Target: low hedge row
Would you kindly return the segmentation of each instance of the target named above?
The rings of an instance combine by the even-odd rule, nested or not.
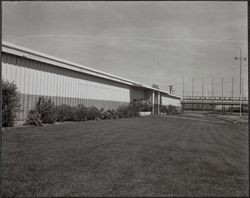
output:
[[[177,107],[172,105],[169,105],[165,106],[161,106],[161,113],[168,114],[177,114],[181,112],[177,109]]]
[[[76,106],[72,107],[68,105],[64,104],[57,106],[48,98],[40,97],[35,110],[31,110],[26,121],[23,125],[34,125],[38,126],[44,123],[53,123],[56,121],[60,122],[65,121],[75,121],[96,120],[109,119],[126,118],[139,116],[139,111],[152,111],[152,105],[150,101],[144,100],[135,100],[128,105],[124,106],[120,106],[117,110],[104,110],[103,108],[99,110],[95,107],[86,107],[80,104]],[[14,126],[15,118],[16,120],[18,110],[20,106],[20,100],[17,88],[15,84],[7,81],[1,81],[2,91],[2,127],[9,127]],[[179,112],[176,107],[170,105],[161,107],[161,112],[171,114]]]
[[[145,104],[139,101],[135,101],[125,106],[121,106],[116,110],[112,109],[112,110],[97,109],[96,107],[85,107],[84,105],[80,104],[76,106],[72,106],[64,104],[58,105],[60,106],[55,106],[51,99],[43,97],[40,97],[35,110],[31,110],[29,113],[28,118],[24,124],[25,125],[32,125],[39,126],[43,124],[58,122],[69,121],[75,121],[98,120],[113,119],[122,118],[126,118],[135,117],[139,116],[139,111],[145,108]]]

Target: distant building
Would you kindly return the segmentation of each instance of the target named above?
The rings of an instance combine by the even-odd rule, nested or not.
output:
[[[153,84],[152,87],[157,89],[161,89],[159,87],[159,85]]]
[[[173,95],[154,87],[152,87],[117,76],[64,60],[6,42],[2,42],[2,79],[12,82],[14,81],[19,90],[21,99],[21,105],[18,117],[19,120],[23,120],[27,118],[29,110],[34,109],[39,97],[42,96],[50,97],[55,104],[55,105],[66,104],[73,106],[78,104],[82,104],[86,106],[94,106],[98,108],[111,109],[116,109],[118,106],[127,104],[136,99],[142,99],[149,100],[154,104],[153,113],[158,115],[161,105],[169,105],[169,104],[180,107],[180,97]]]

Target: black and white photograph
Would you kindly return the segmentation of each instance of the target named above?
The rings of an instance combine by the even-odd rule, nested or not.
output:
[[[249,197],[249,151],[248,58],[248,1],[1,1],[1,7],[1,93],[1,120],[2,124],[1,145],[1,163],[2,197]]]

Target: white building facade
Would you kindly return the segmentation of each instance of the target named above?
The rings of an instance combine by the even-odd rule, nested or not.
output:
[[[154,105],[154,113],[159,113],[159,105],[169,105],[180,106],[180,97],[175,96],[161,90],[153,88],[149,86],[97,70],[50,56],[36,51],[18,46],[7,42],[2,42],[2,79],[15,83],[20,94],[21,104],[20,110],[18,116],[18,120],[26,120],[29,110],[34,109],[40,96],[50,97],[55,104],[55,105],[66,104],[73,106],[80,104],[87,106],[94,106],[98,108],[111,109],[115,109],[120,106],[128,104],[135,99],[146,99],[151,101]]]

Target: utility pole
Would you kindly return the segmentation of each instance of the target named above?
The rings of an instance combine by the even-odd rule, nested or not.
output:
[[[184,99],[184,75],[183,77],[183,101]]]
[[[169,86],[169,90],[170,94],[172,94],[173,86],[174,85],[169,85],[168,88]]]
[[[223,76],[222,79],[222,112],[224,110],[223,99]]]
[[[235,57],[235,60],[239,60],[240,68],[240,91],[239,89],[240,93],[240,117],[242,115],[241,111],[242,105],[242,87],[241,72],[241,66],[243,59],[245,61],[248,59],[246,57],[242,57],[241,50],[240,48],[240,56],[239,57]]]
[[[241,81],[242,85],[242,98],[241,96],[242,100],[241,101],[243,100],[244,96],[244,92],[243,81],[243,77]],[[244,108],[242,104],[242,109],[244,112]]]
[[[194,78],[192,78],[192,111],[193,113],[194,103],[193,105],[194,93]]]
[[[204,110],[203,98],[204,86],[204,77],[202,77],[202,110]]]
[[[242,85],[242,98],[244,98],[244,89],[243,84],[244,80],[243,82],[244,78],[243,77],[241,81]]]
[[[213,87],[213,83],[214,79],[212,75],[212,98],[213,96],[213,90],[214,92]]]
[[[234,78],[232,76],[232,85],[231,96],[232,106],[231,107],[233,112],[233,94],[234,82]]]
[[[182,77],[183,83],[183,89],[182,87],[183,91],[182,89],[183,94],[182,92],[183,97],[182,95],[182,99],[184,102],[184,76]],[[184,112],[184,104],[181,105],[182,112]]]
[[[214,110],[213,99],[213,83],[214,79],[212,75],[212,110]]]
[[[183,88],[182,93],[183,91],[182,96],[183,94],[182,98],[183,102],[184,100],[184,92],[185,94],[184,89],[184,76],[182,77],[183,83]],[[183,113],[184,111],[184,105],[183,103],[181,107],[182,111]]]
[[[194,78],[192,78],[192,97],[194,97]]]
[[[202,99],[204,95],[203,96],[204,90],[204,77],[202,77]]]

